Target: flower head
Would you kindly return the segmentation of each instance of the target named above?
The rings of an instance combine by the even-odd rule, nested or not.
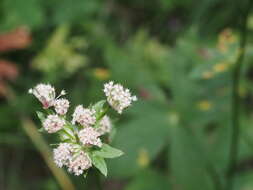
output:
[[[44,108],[46,109],[52,106],[53,106],[55,98],[55,88],[48,84],[38,84],[35,88],[31,89],[29,89],[29,93],[32,94],[42,103]]]
[[[83,126],[89,127],[91,125],[95,124],[96,120],[95,114],[95,110],[85,108],[84,109],[82,105],[80,105],[76,107],[74,112],[73,115],[72,123],[75,124],[77,122],[81,124]]]
[[[103,146],[102,145],[101,139],[99,138],[100,134],[93,128],[91,127],[87,127],[83,129],[78,133],[78,136],[80,140],[83,145],[95,145],[99,147]]]
[[[63,128],[63,127],[65,124],[65,120],[59,117],[59,116],[55,114],[53,115],[48,115],[48,116],[43,123],[43,126],[45,130],[49,133],[54,133],[58,131]]]
[[[85,170],[86,170],[92,166],[92,164],[91,160],[88,155],[88,154],[82,151],[77,157],[73,157],[69,160],[68,169],[69,172],[73,173],[78,176],[79,175],[81,175],[84,171]]]
[[[110,132],[112,128],[112,124],[110,119],[106,114],[101,120],[99,123],[99,126],[96,131],[101,135],[103,135]]]
[[[107,100],[110,105],[119,113],[121,114],[124,109],[131,105],[132,101],[136,101],[137,99],[137,97],[135,96],[131,96],[129,89],[124,89],[122,85],[118,84],[114,84],[111,80],[111,82],[105,84],[104,87],[104,92],[107,97]]]
[[[69,102],[68,100],[64,98],[62,98],[55,100],[54,105],[54,106],[56,113],[58,113],[60,115],[65,115],[67,113],[69,106]]]
[[[58,167],[61,167],[68,164],[68,162],[71,158],[73,149],[72,145],[68,143],[60,143],[60,145],[56,148],[53,150],[54,163],[55,162]]]

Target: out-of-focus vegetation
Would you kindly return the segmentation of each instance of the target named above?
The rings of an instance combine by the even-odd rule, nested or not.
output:
[[[216,190],[223,189],[228,179],[227,175],[234,175],[234,190],[253,190],[253,119],[252,115],[253,107],[253,64],[253,11],[249,13],[246,32],[241,33],[244,15],[252,0],[231,1],[205,0],[201,1],[187,0],[158,0],[154,1],[114,0],[50,0],[1,0],[0,5],[0,181],[0,189],[6,190],[19,189],[44,189],[53,190],[65,188],[69,189],[142,190]],[[65,88],[73,105],[82,103],[87,106],[88,102],[95,102],[103,96],[102,85],[109,80],[114,80],[134,90],[139,98],[138,102],[125,113],[124,118],[116,122],[116,133],[113,145],[123,150],[126,154],[120,158],[109,162],[109,178],[98,178],[95,170],[85,179],[81,177],[64,176],[61,170],[55,172],[48,156],[48,147],[44,141],[49,142],[45,136],[36,139],[38,133],[27,132],[33,125],[29,119],[39,124],[33,112],[40,109],[38,102],[26,93],[29,88],[40,82],[48,82],[60,89]],[[231,104],[232,72],[238,57],[244,50],[245,52],[239,90],[240,100],[240,133],[237,164],[232,171],[227,170],[231,159],[230,150],[232,129]],[[246,49],[239,48],[241,39],[248,33]]]

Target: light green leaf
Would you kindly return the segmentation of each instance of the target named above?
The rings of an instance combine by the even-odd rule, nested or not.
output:
[[[105,176],[107,176],[107,166],[105,161],[104,158],[101,157],[93,154],[92,153],[91,157],[93,165]]]
[[[95,125],[95,128],[99,127],[99,122],[104,116],[108,110],[108,106],[104,108],[103,107],[106,102],[105,100],[102,100],[96,103],[96,104],[92,106],[92,110],[93,108],[96,112],[95,114],[97,121]]]
[[[100,148],[102,149],[98,151],[94,151],[93,154],[104,158],[114,158],[119,157],[124,154],[121,150],[114,148],[106,144],[103,144],[102,148]]]
[[[36,113],[41,122],[44,122],[45,118],[46,120],[44,113],[40,112],[41,111],[36,111]]]
[[[94,105],[92,107],[96,112],[100,112],[102,110],[103,106],[104,105],[106,101],[104,100],[102,100],[98,102]]]

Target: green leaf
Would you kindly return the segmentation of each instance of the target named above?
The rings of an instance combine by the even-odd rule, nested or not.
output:
[[[47,118],[45,118],[45,114],[39,111],[36,111],[36,113],[41,122],[45,122],[43,121]]]
[[[92,107],[96,112],[100,112],[102,110],[104,103],[105,105],[106,100],[102,100],[98,102],[94,105]]]
[[[104,158],[101,157],[93,154],[92,153],[91,157],[93,165],[105,176],[107,176],[107,166],[105,161]]]
[[[107,105],[104,109],[103,107],[106,102],[105,100],[102,100],[96,103],[96,104],[92,106],[92,110],[93,108],[96,112],[95,115],[96,117],[96,121],[97,119],[95,126],[93,127],[98,128],[99,126],[99,121],[105,116],[107,112],[109,107]]]
[[[97,120],[103,119],[102,118],[105,113],[104,114],[105,110],[104,111],[103,107],[106,102],[105,100],[102,100],[96,103],[96,104],[92,106],[92,110],[93,108],[96,112],[96,116]]]
[[[114,158],[119,157],[124,154],[121,150],[114,148],[106,144],[103,144],[102,148],[100,148],[102,149],[98,151],[94,151],[93,154],[104,158]]]

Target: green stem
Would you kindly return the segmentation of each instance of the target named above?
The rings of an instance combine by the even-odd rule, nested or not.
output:
[[[243,12],[241,23],[241,38],[238,57],[235,63],[235,64],[232,75],[232,119],[231,117],[232,123],[232,132],[229,156],[229,159],[227,175],[227,182],[225,188],[227,190],[232,190],[233,186],[234,178],[234,173],[237,163],[238,154],[239,142],[240,132],[239,123],[240,109],[239,102],[240,104],[239,88],[239,84],[241,77],[241,70],[245,54],[245,50],[247,38],[247,23],[249,14],[252,4],[253,0],[250,0],[246,11]]]
[[[104,116],[105,116],[109,109],[109,105],[105,105],[107,106],[104,108],[103,112],[101,112],[99,116],[97,118],[96,122],[94,126],[97,127],[97,125]]]
[[[76,136],[71,135],[64,127],[61,131],[66,135],[72,140],[76,140],[75,137]]]

